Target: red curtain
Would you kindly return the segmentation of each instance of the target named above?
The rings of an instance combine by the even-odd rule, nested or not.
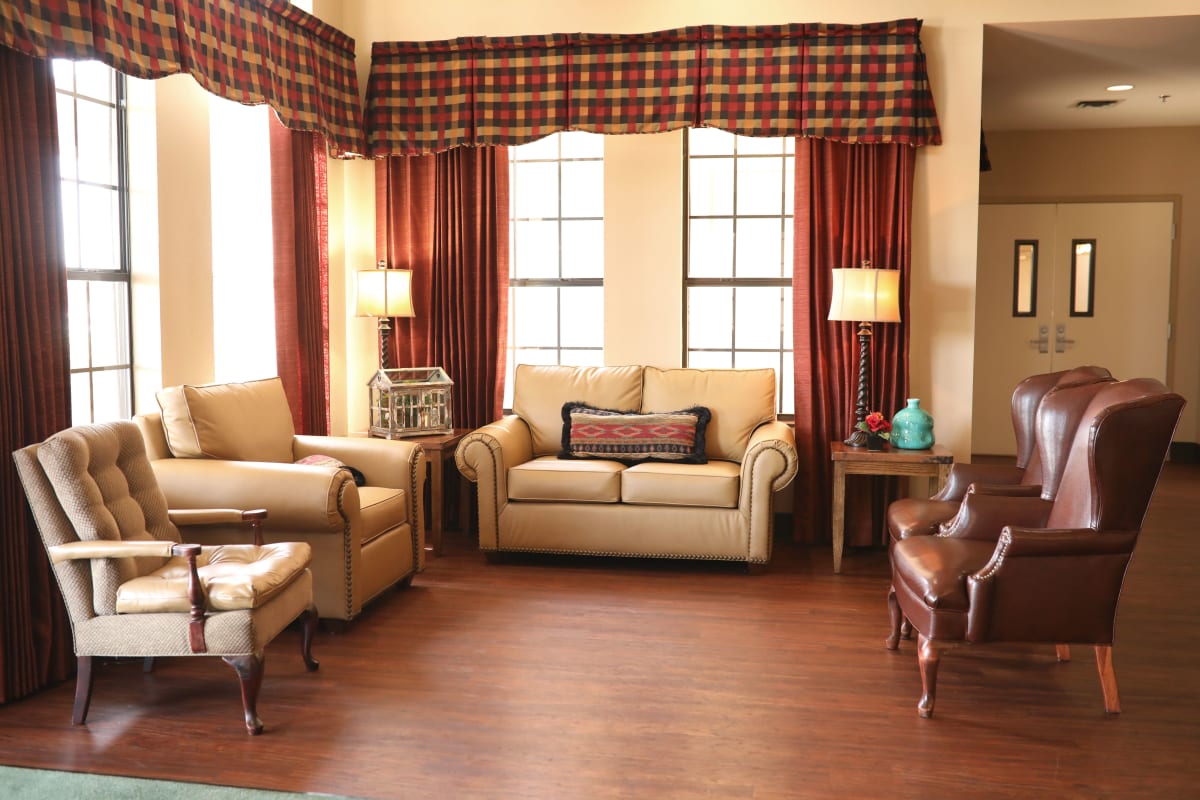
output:
[[[415,318],[393,320],[390,363],[396,366],[442,366],[454,382],[454,426],[472,429],[499,418],[504,390],[507,329],[509,253],[509,193],[507,149],[502,147],[464,147],[433,155],[387,158],[376,161],[376,210],[377,252],[389,267],[412,269]]]
[[[793,310],[796,439],[800,466],[794,485],[794,537],[800,541],[829,540],[831,527],[832,469],[829,443],[845,439],[853,426],[858,377],[858,342],[855,322],[828,322],[833,268],[857,266],[866,258],[876,268],[895,268],[901,272],[901,323],[875,323],[871,346],[871,410],[879,410],[889,417],[904,404],[908,382],[908,319],[911,253],[911,214],[915,148],[904,144],[846,144],[829,140],[798,138],[796,150]],[[876,480],[853,478],[846,483],[846,542],[851,545],[880,543],[885,506],[894,493],[895,479],[888,479],[885,491],[875,491]]]
[[[326,436],[329,432],[329,316],[328,303],[329,277],[327,168],[323,138],[319,134],[287,130],[271,114],[270,137],[277,369],[290,403],[297,433]]]
[[[0,46],[0,331],[0,537],[0,703],[17,699],[71,675],[74,659],[68,619],[9,453],[70,426],[70,382],[67,331],[67,292],[62,230],[56,100],[50,61],[32,58]]]

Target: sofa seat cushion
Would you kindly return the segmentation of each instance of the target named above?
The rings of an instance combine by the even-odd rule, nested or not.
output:
[[[358,488],[360,508],[363,525],[362,529],[361,544],[365,545],[378,537],[403,524],[409,517],[407,493],[402,490],[385,487],[362,486]]]
[[[568,501],[598,503],[615,503],[621,500],[621,473],[627,468],[618,462],[603,460],[561,460],[554,456],[544,456],[508,469],[508,499],[513,500],[540,501]]]
[[[704,464],[642,463],[621,472],[621,498],[623,502],[631,504],[734,508],[738,506],[740,471],[740,464],[726,461],[714,461]]]
[[[207,607],[215,612],[259,608],[286,588],[309,564],[312,556],[310,545],[302,542],[284,542],[257,547],[252,545],[230,545],[204,548],[197,562],[199,575],[207,597]],[[118,613],[187,613],[190,609],[188,590],[189,567],[186,558],[174,557],[162,567],[146,575],[130,580],[119,586],[115,607]]]

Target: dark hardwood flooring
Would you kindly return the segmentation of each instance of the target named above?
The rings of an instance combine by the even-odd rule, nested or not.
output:
[[[830,546],[799,546],[780,540],[769,573],[755,577],[723,564],[529,558],[488,565],[464,534],[448,534],[444,549],[408,591],[390,592],[341,634],[321,633],[314,648],[322,670],[308,675],[299,656],[299,632],[289,629],[271,646],[259,708],[267,729],[259,738],[244,735],[235,673],[218,659],[166,659],[149,675],[134,661],[100,664],[88,725],[71,727],[72,684],[0,708],[0,762],[16,765],[376,798],[924,798],[929,797],[1200,798],[1200,545],[1194,528],[1200,512],[1200,465],[1167,466],[1126,583],[1114,656],[1124,714],[1107,718],[1090,648],[1075,648],[1073,662],[1057,664],[1052,647],[997,646],[952,650],[942,660],[936,717],[919,720],[915,706],[921,689],[913,641],[885,651],[887,562],[884,550],[851,550],[840,576],[832,575]]]

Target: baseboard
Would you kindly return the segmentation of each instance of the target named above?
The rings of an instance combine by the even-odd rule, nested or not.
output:
[[[1190,463],[1188,464],[1200,463],[1200,443],[1192,442],[1172,442],[1169,452],[1170,461],[1178,463]]]

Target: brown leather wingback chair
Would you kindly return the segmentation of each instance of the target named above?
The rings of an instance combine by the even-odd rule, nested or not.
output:
[[[1044,397],[1052,390],[1113,379],[1106,367],[1083,366],[1072,369],[1030,376],[1019,383],[1012,394],[1012,421],[1017,448],[1015,465],[954,463],[945,486],[931,498],[903,498],[892,503],[887,510],[887,524],[892,543],[914,535],[931,535],[937,532],[938,526],[955,515],[970,484],[1038,486],[1042,483],[1043,469],[1037,446],[1036,426],[1037,412]]]
[[[1071,440],[1055,499],[989,495],[983,491],[969,492],[954,526],[934,536],[915,536],[896,543],[892,549],[893,583],[899,608],[919,633],[919,660],[924,691],[917,708],[922,717],[933,716],[939,655],[950,646],[991,642],[1056,643],[1063,661],[1070,643],[1094,645],[1107,712],[1119,713],[1120,705],[1111,657],[1118,600],[1136,540],[1185,401],[1154,379],[1137,379],[1104,384],[1089,402]],[[1042,410],[1039,427],[1053,423]]]

